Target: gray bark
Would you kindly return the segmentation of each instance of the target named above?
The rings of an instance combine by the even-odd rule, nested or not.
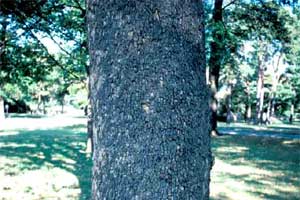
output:
[[[88,26],[91,67],[90,75],[94,149],[93,162],[92,196],[93,200],[106,199],[208,199],[211,162],[209,123],[210,114],[209,105],[209,91],[206,85],[205,74],[204,29],[202,1],[162,0],[154,1],[150,0],[138,1],[129,0],[119,1],[88,0]]]

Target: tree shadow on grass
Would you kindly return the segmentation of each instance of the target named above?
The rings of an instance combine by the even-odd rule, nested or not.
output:
[[[225,184],[230,181],[236,183],[236,185],[228,185],[230,192],[234,193],[248,194],[257,198],[252,199],[300,199],[300,176],[300,140],[277,139],[264,137],[236,136],[226,136],[213,138],[212,146],[213,148],[213,153],[220,165],[215,167],[219,167],[214,178],[218,184]],[[220,199],[216,194],[213,199]],[[238,191],[239,186],[244,191]]]
[[[4,169],[0,169],[1,170],[5,170],[14,168],[15,173],[11,174],[13,176],[19,173],[25,173],[29,171],[41,169],[41,168],[46,166],[52,169],[57,168],[64,170],[76,176],[78,180],[80,190],[81,190],[79,199],[83,200],[90,199],[91,177],[91,168],[92,164],[91,159],[85,152],[86,133],[82,131],[85,126],[81,125],[79,126],[73,126],[55,129],[28,131],[18,131],[18,134],[0,136],[0,156],[7,158],[7,159],[18,158],[21,162],[12,166],[8,163],[4,165]]]
[[[9,116],[9,118],[34,118],[32,119],[39,118],[46,118],[47,116],[48,115],[36,114],[22,114],[10,113]]]
[[[243,135],[261,136],[285,138],[296,139],[300,139],[300,127],[295,125],[291,126],[290,124],[272,125],[266,126],[257,126],[245,124],[245,127],[240,124],[237,126],[233,124],[228,126],[221,125],[219,129],[220,133],[222,134]]]

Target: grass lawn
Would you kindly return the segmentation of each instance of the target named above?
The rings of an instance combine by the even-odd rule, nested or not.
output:
[[[84,200],[90,198],[91,176],[91,158],[85,153],[86,129],[84,125],[73,125],[64,127],[41,130],[12,130],[0,132],[0,200],[38,200],[47,199],[55,200],[59,199],[64,200],[80,199]]]
[[[264,137],[242,136],[235,135],[233,136],[222,136],[217,138],[213,138],[212,147],[213,145],[213,153],[215,157],[215,164],[212,171],[211,194],[212,199],[228,199],[259,200],[263,199],[286,200],[300,200],[300,140],[282,139],[277,139]]]
[[[91,176],[91,159],[85,152],[86,128],[82,123],[76,124],[69,123],[64,127],[59,119],[60,125],[56,127],[52,118],[52,129],[49,124],[46,129],[42,129],[36,124],[24,128],[20,126],[18,130],[14,130],[8,125],[9,129],[0,131],[0,200],[21,200],[60,199],[65,200],[79,199],[84,200],[90,198]],[[213,153],[215,157],[215,163],[212,171],[211,190],[211,199],[241,199],[245,200],[272,199],[300,199],[300,140],[282,139],[275,139],[264,137],[235,136],[223,136],[212,139]],[[40,123],[47,123],[47,119],[35,119]],[[36,127],[36,129],[28,129],[28,127]]]

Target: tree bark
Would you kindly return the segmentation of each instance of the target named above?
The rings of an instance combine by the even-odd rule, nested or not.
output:
[[[204,27],[202,1],[161,0],[155,1],[148,0],[142,1],[125,0],[120,1],[88,0],[88,26],[91,69],[90,73],[94,148],[93,161],[92,200],[105,199],[208,199],[211,162],[210,138],[209,129],[209,91],[206,84],[205,75]]]
[[[211,100],[210,104],[212,113],[211,116],[211,134],[214,135],[219,135],[217,129],[217,114],[218,102],[217,97],[216,97],[219,86],[219,77],[222,60],[224,52],[224,43],[223,41],[224,37],[222,31],[219,30],[219,26],[223,26],[222,25],[223,16],[222,18],[223,9],[222,11],[223,0],[215,0],[214,6],[213,19],[215,26],[215,27],[212,34],[213,39],[210,45],[211,45],[211,55],[209,60],[210,76],[210,80]]]

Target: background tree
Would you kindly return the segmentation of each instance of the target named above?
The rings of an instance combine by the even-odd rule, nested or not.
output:
[[[221,28],[219,28],[219,33],[222,37],[223,46],[219,46],[220,51],[223,47],[222,60],[218,78],[226,76],[227,72],[234,72],[238,84],[235,84],[235,88],[241,88],[237,90],[233,88],[233,91],[236,91],[232,99],[235,102],[242,102],[234,105],[245,105],[245,102],[248,102],[246,106],[239,106],[239,108],[231,108],[237,111],[249,112],[246,116],[250,117],[252,104],[256,101],[258,121],[262,121],[262,116],[265,111],[264,99],[268,93],[263,93],[267,89],[263,83],[266,77],[265,72],[270,62],[274,61],[273,54],[277,51],[287,52],[287,47],[290,42],[290,33],[286,26],[291,20],[290,14],[286,7],[282,7],[282,2],[268,2],[262,1],[254,2],[232,1],[223,7],[223,19]],[[221,92],[223,87],[230,87],[226,82],[222,81],[219,87],[216,97],[221,96],[218,92]],[[253,85],[259,85],[256,90],[257,100],[253,100]],[[249,70],[243,72],[240,66],[250,65]],[[257,68],[256,75],[251,72],[251,66]],[[208,34],[213,43],[219,40],[212,39],[214,34]],[[214,64],[213,54],[211,51],[210,61]],[[252,80],[257,77],[256,84]],[[222,109],[219,109],[219,114],[222,114]],[[252,56],[248,56],[251,50]],[[221,101],[219,104],[225,103],[225,101]],[[249,51],[249,45],[252,49]],[[247,75],[248,71],[251,73]],[[234,97],[241,97],[240,99]],[[243,94],[242,91],[247,93]],[[260,45],[255,45],[255,43]]]
[[[225,38],[224,35],[225,35],[224,31],[223,18],[223,0],[215,0],[214,2],[213,15],[212,20],[213,18],[212,31],[212,40],[210,44],[210,48],[209,69],[209,81],[211,93],[211,112],[212,110],[211,119],[211,131],[212,135],[218,135],[217,126],[217,110],[218,106],[217,93],[219,86],[219,79],[221,66],[224,59],[225,41],[224,43]]]

